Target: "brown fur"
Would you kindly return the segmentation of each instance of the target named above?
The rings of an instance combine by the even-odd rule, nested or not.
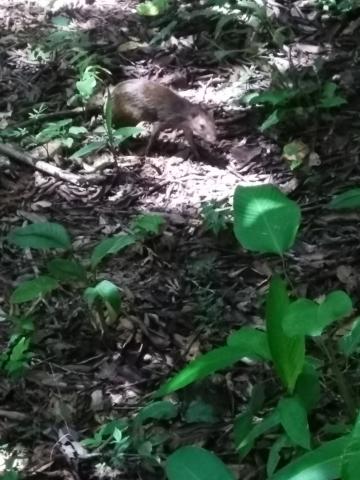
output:
[[[146,121],[154,123],[153,130],[148,144],[146,153],[148,153],[153,143],[160,132],[167,128],[183,130],[184,134],[196,156],[199,156],[193,138],[193,133],[210,142],[216,141],[216,132],[214,120],[211,115],[198,105],[194,105],[186,99],[181,97],[168,88],[160,84],[142,79],[135,79],[122,82],[116,85],[112,93],[112,101],[113,119],[115,123],[125,125],[134,125],[142,121]]]

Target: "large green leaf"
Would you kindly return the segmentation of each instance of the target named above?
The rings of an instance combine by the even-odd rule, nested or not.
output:
[[[94,249],[91,256],[91,263],[92,267],[96,267],[105,256],[111,254],[115,254],[136,242],[136,238],[130,234],[123,234],[107,238],[100,242]]]
[[[293,302],[289,305],[285,314],[283,325],[285,331],[289,336],[302,335],[318,336],[322,334],[323,330],[332,323],[351,313],[352,309],[352,302],[349,296],[344,291],[334,291],[327,295],[324,301],[320,304],[308,299],[299,299]]]
[[[341,464],[344,450],[349,441],[350,436],[345,436],[326,443],[318,448],[303,455],[287,465],[270,478],[269,480],[338,480],[340,477]]]
[[[297,380],[295,388],[295,393],[298,397],[307,411],[310,412],[317,404],[320,398],[320,387],[319,376],[317,371],[313,365],[309,361],[305,361],[304,368]]]
[[[352,431],[350,440],[344,451],[342,463],[341,468],[341,480],[359,480],[360,460],[360,414],[358,414],[354,427]]]
[[[314,331],[319,332],[318,317],[318,304],[310,299],[300,298],[292,302],[291,302],[286,310],[284,317],[283,324],[284,331],[291,337],[295,335],[304,334],[311,334],[310,332]]]
[[[291,441],[285,433],[276,439],[271,445],[267,461],[266,469],[268,477],[271,477],[275,471],[281,459],[281,450],[286,447],[290,447],[293,446]]]
[[[206,403],[202,399],[198,399],[190,402],[185,411],[183,415],[183,418],[186,423],[216,423],[219,419],[216,414],[215,408],[212,404]]]
[[[40,276],[36,278],[28,281],[23,282],[15,289],[10,298],[10,302],[16,304],[20,304],[29,301],[33,300],[50,292],[55,289],[59,286],[57,280],[47,276]]]
[[[231,334],[227,339],[227,343],[229,346],[238,348],[243,351],[253,352],[251,356],[258,357],[265,360],[271,360],[271,354],[269,348],[266,332],[254,328],[246,327],[242,327],[237,331]]]
[[[340,290],[336,290],[328,294],[323,302],[319,306],[319,315],[320,323],[325,327],[336,321],[341,319],[348,315],[352,312],[353,307],[351,298],[344,292]]]
[[[57,248],[70,249],[71,245],[71,241],[68,233],[62,225],[56,223],[47,222],[43,223],[36,223],[14,229],[7,237],[8,241],[22,248],[47,249]]]
[[[301,335],[290,337],[284,332],[283,325],[283,320],[289,305],[289,300],[285,284],[280,277],[274,276],[271,281],[266,303],[266,323],[269,346],[275,368],[282,382],[289,392],[292,393],[298,377],[303,369],[305,357],[305,337]]]
[[[234,196],[234,232],[237,239],[245,248],[262,253],[274,253],[281,254],[293,245],[300,223],[301,216],[300,209],[296,203],[288,198],[274,186],[270,185],[263,186],[241,187],[236,188]]]
[[[354,188],[356,189],[351,189],[345,192],[334,197],[330,202],[329,207],[333,209],[351,209],[360,207],[360,188]]]
[[[70,159],[79,158],[89,155],[91,153],[98,151],[106,146],[106,141],[100,141],[96,142],[92,142],[85,145],[75,152],[70,156]]]
[[[47,268],[50,274],[55,278],[60,281],[67,282],[82,282],[86,281],[87,277],[86,270],[80,263],[74,260],[66,259],[56,258],[47,263]]]
[[[173,418],[177,416],[180,406],[170,401],[163,401],[156,401],[149,404],[142,408],[136,416],[134,421],[136,425],[143,424],[146,420],[151,419],[163,419],[168,420]]]
[[[166,222],[163,216],[158,214],[142,214],[137,217],[134,221],[131,227],[133,231],[137,232],[139,231],[143,233],[152,234],[159,234],[162,227]]]
[[[280,419],[279,414],[277,410],[273,410],[270,414],[266,415],[262,420],[254,425],[248,432],[244,431],[247,434],[240,440],[239,436],[236,437],[236,447],[239,451],[239,452],[243,459],[250,451],[253,447],[256,439],[280,425]]]
[[[277,407],[280,417],[280,421],[289,438],[293,441],[295,445],[299,445],[305,449],[310,449],[310,436],[306,410],[300,400],[295,397],[290,398],[281,398]]]
[[[225,346],[214,349],[189,363],[188,365],[166,383],[155,393],[155,397],[159,397],[170,393],[202,379],[217,371],[231,366],[243,358],[249,356],[249,352],[238,348]]]
[[[169,456],[166,462],[165,467],[166,475],[169,480],[235,480],[235,476],[227,468],[220,459],[211,452],[202,448],[191,446],[187,446],[179,449]]]

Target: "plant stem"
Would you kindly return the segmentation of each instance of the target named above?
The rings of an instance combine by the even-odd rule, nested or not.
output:
[[[333,347],[332,342],[332,338],[329,338],[326,346],[321,338],[320,342],[323,349],[326,353],[330,362],[331,367],[335,376],[336,382],[340,393],[344,401],[350,420],[354,421],[357,415],[357,411],[352,390],[350,385],[346,381],[344,376],[338,367],[336,360],[336,356]]]

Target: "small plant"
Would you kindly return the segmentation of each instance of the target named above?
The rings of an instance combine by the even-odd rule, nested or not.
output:
[[[173,419],[179,414],[179,406],[173,402],[167,401],[156,401],[148,404],[141,409],[132,419],[122,420],[113,420],[101,426],[95,433],[93,437],[84,439],[82,443],[88,447],[104,451],[105,457],[113,466],[118,467],[123,466],[126,460],[126,456],[130,455],[138,457],[142,461],[151,465],[159,467],[161,463],[163,443],[169,438],[169,434],[165,432],[161,435],[154,435],[145,425],[151,421],[168,421]]]
[[[288,480],[302,477],[302,472],[306,472],[308,478],[336,479],[340,477],[342,472],[355,472],[354,460],[360,451],[359,434],[360,416],[356,419],[358,406],[351,384],[340,369],[339,356],[344,355],[344,361],[360,349],[359,318],[354,318],[352,300],[344,291],[334,291],[315,301],[307,298],[294,298],[289,295],[286,284],[279,276],[273,276],[266,299],[265,318],[265,330],[244,327],[232,333],[227,339],[226,345],[218,347],[198,357],[156,391],[155,397],[161,397],[199,381],[219,370],[228,369],[245,357],[256,361],[271,362],[284,390],[270,410],[262,389],[255,387],[248,406],[234,421],[234,436],[236,448],[243,458],[251,451],[257,439],[269,432],[280,431],[276,442],[272,441],[267,464],[268,478],[272,480]],[[237,187],[234,197],[234,234],[243,246],[250,250],[281,255],[294,244],[301,218],[299,207],[272,186],[255,187]],[[320,377],[322,365],[331,370],[345,407],[348,420],[344,435],[329,441],[323,433],[320,438],[311,434],[308,418],[321,399]],[[314,339],[325,357],[316,359],[307,355],[305,339]],[[283,450],[297,452],[297,458],[276,472]],[[350,314],[354,327],[340,339],[334,332],[342,331],[342,322],[348,321]],[[186,457],[183,461],[195,469],[200,468],[199,459]],[[340,478],[356,478],[346,476]]]
[[[51,122],[46,124],[34,138],[35,142],[40,145],[47,143],[52,140],[56,140],[60,142],[64,147],[71,148],[73,145],[75,140],[78,140],[82,136],[87,133],[87,129],[85,127],[77,126],[72,125],[73,121],[72,119],[64,119],[55,122]]]
[[[210,201],[202,204],[201,209],[201,214],[203,218],[206,229],[217,235],[221,232],[226,230],[231,224],[232,220],[232,215],[230,207],[224,206],[225,202],[217,201]]]
[[[30,350],[30,338],[22,335],[15,334],[10,337],[7,349],[0,354],[0,370],[2,370],[10,376],[15,377],[23,376],[28,367],[33,354]]]
[[[274,88],[262,93],[256,93],[245,95],[244,100],[251,105],[262,105],[268,113],[267,117],[260,127],[261,132],[267,130],[279,124],[288,122],[289,121],[293,122],[295,117],[298,122],[307,120],[310,116],[320,111],[324,111],[341,106],[346,103],[346,99],[339,93],[337,85],[332,82],[327,82],[321,85],[313,81],[303,81],[297,86],[284,86],[281,88]]]
[[[8,235],[7,240],[11,243],[21,248],[30,248],[47,251],[59,249],[63,251],[63,256],[49,259],[43,269],[44,273],[30,280],[22,281],[12,293],[10,297],[10,303],[19,307],[28,302],[34,302],[32,309],[34,312],[38,302],[44,297],[52,294],[63,285],[71,286],[76,290],[80,289],[83,297],[93,315],[94,325],[104,333],[107,326],[116,320],[122,308],[122,298],[119,289],[113,282],[106,280],[97,281],[96,270],[107,255],[115,254],[136,243],[143,242],[150,236],[158,234],[166,221],[159,215],[144,214],[137,217],[132,224],[133,231],[127,234],[123,234],[107,238],[98,244],[92,251],[90,261],[82,263],[73,256],[71,249],[71,239],[64,226],[54,223],[43,223],[33,224],[15,229]],[[29,343],[28,335],[32,333],[32,324],[29,318],[15,317],[13,320],[17,326],[18,332],[11,340],[8,350],[1,355],[1,367],[9,373],[20,371],[22,367],[26,367],[28,360],[32,357],[28,354]]]
[[[103,129],[104,135],[87,144],[72,154],[71,158],[78,158],[85,157],[92,153],[100,151],[108,146],[113,149],[125,142],[130,138],[136,137],[140,133],[142,132],[142,129],[138,127],[124,127],[114,130],[112,126],[112,106],[111,97],[108,91],[106,102],[105,102],[103,112],[104,125]]]

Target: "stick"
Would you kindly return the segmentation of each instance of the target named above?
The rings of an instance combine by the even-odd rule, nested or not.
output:
[[[0,144],[0,153],[1,153],[16,161],[27,165],[38,171],[68,182],[77,185],[83,184],[86,180],[80,176],[75,174],[69,173],[63,170],[44,161],[40,160],[36,160],[27,153],[16,149],[12,146],[8,144]]]

